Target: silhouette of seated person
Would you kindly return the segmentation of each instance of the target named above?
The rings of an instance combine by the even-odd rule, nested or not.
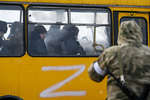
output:
[[[47,49],[44,41],[46,33],[47,33],[46,28],[45,30],[44,26],[41,26],[39,25],[35,27],[31,34],[31,39],[29,45],[29,52],[31,56],[47,56]]]
[[[51,25],[50,29],[48,30],[47,35],[45,40],[47,49],[48,50],[48,54],[51,56],[60,56],[61,54],[61,48],[60,45],[62,36],[61,38],[62,33],[61,35],[60,32],[61,34],[60,29],[60,25]]]
[[[23,25],[22,24],[18,22],[14,22],[11,26],[10,33],[8,37],[7,47],[8,49],[8,53],[12,56],[21,56],[19,55],[23,54],[24,49],[23,40]]]
[[[4,39],[4,35],[7,31],[7,23],[3,21],[0,21],[0,56],[8,56],[8,49],[6,47],[6,40]]]
[[[79,30],[75,25],[67,25],[63,27],[63,32],[65,32],[64,35],[65,36],[64,39],[61,44],[62,50],[62,54],[68,56],[81,56],[86,55],[86,54],[79,42],[78,43],[77,38]]]
[[[38,24],[37,23],[33,23],[30,21],[29,20],[28,29],[28,41],[29,43],[31,39],[29,38],[31,38],[31,34],[34,30],[34,29]]]

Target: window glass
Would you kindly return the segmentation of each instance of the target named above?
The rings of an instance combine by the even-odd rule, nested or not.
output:
[[[96,15],[96,24],[109,24],[109,13],[107,12],[97,12]]]
[[[85,51],[86,55],[91,55],[96,54],[93,52],[95,52],[93,48],[93,44],[94,40],[93,41],[94,35],[94,26],[77,26],[79,30],[77,41],[79,42],[84,51]]]
[[[23,11],[21,7],[19,6],[11,6],[1,5],[0,10],[0,16],[1,14],[0,19],[0,56],[22,56],[24,52],[23,29]]]
[[[137,22],[137,23],[141,28],[143,35],[143,44],[147,45],[148,44],[147,37],[147,26],[146,19],[144,18],[136,17],[138,18],[132,17],[123,17],[122,19],[121,17],[121,22],[126,21],[133,20]]]
[[[105,47],[106,48],[110,46],[110,28],[108,27],[103,26],[101,27],[96,27],[96,43],[99,44],[103,44]]]
[[[11,22],[11,23],[16,21],[20,21],[20,11],[16,10],[0,10],[0,12],[2,15],[1,14],[0,19],[3,19],[3,21],[10,22]],[[8,18],[8,16],[9,16],[9,17]]]
[[[87,10],[83,11],[77,10],[72,10],[71,13],[71,23],[76,23],[89,24],[94,24],[94,12],[88,12]]]
[[[101,51],[98,51],[94,48],[96,48],[95,44],[98,45],[104,45],[105,48],[109,47],[111,38],[110,35],[110,23],[108,19],[109,17],[109,12],[105,13],[104,13],[103,9],[99,11],[96,10],[98,9],[93,9],[89,11],[88,9],[77,9],[65,8],[65,11],[60,8],[62,13],[60,13],[59,8],[53,9],[55,8],[46,8],[38,9],[41,7],[38,7],[34,6],[29,8],[29,12],[34,12],[35,8],[37,10],[35,11],[42,13],[43,18],[41,19],[43,20],[36,20],[41,18],[41,14],[34,16],[34,14],[29,13],[28,36],[28,50],[30,55],[33,56],[97,56],[99,55]],[[52,13],[53,12],[51,11],[56,12],[60,14]],[[96,23],[96,21],[97,20],[100,22]],[[50,19],[49,14],[49,12],[51,17]],[[99,17],[101,16],[106,16],[104,17]],[[60,19],[61,20],[56,20],[56,19]]]
[[[41,10],[29,10],[29,20],[30,22],[41,23],[57,23],[55,22],[67,23],[67,14],[66,10],[50,10],[46,11],[45,9],[45,11],[43,10],[39,11]]]

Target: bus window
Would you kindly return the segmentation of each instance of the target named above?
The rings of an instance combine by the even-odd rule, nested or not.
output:
[[[137,23],[141,28],[143,35],[143,44],[148,45],[148,43],[147,36],[148,38],[147,33],[147,23],[145,18],[141,17],[123,17],[122,19],[121,17],[121,22],[126,21],[133,20],[137,22]]]
[[[86,53],[87,56],[95,56],[100,54],[101,52],[102,51],[97,51],[96,52],[95,47],[92,46],[96,44],[99,45],[103,45],[105,49],[106,48],[109,47],[111,42],[110,32],[110,28],[109,13],[108,11],[98,10],[89,10],[83,9],[85,10],[78,10],[75,9],[71,10],[71,23],[77,25],[78,25],[79,30],[80,30],[78,34],[78,40],[81,45]]]
[[[30,21],[34,23],[57,23],[55,22],[67,23],[67,12],[64,8],[64,11],[63,9],[59,10],[60,9],[56,10],[58,9],[51,9],[47,10],[29,10],[29,17],[30,15],[29,20]]]
[[[0,17],[0,28],[1,26],[0,31],[0,56],[23,56],[24,52],[24,47],[23,30],[23,11],[22,7],[18,6],[12,6],[8,5],[10,6],[5,5],[1,5],[0,12],[1,16]],[[4,24],[1,23],[6,23]],[[5,32],[4,30],[5,28]]]
[[[64,8],[51,8],[39,6],[33,6],[29,8],[28,13],[29,20],[28,21],[28,50],[30,55],[32,56],[98,56],[100,52],[97,52],[95,49],[94,44],[99,44],[104,45],[105,48],[109,47],[111,38],[110,35],[110,19],[109,21],[110,16],[109,12],[105,9],[98,9],[100,10],[94,9],[90,9]],[[45,37],[42,41],[40,36],[39,35],[39,39],[34,40],[37,34],[34,34],[35,30],[34,30],[36,26],[41,26],[45,28],[46,32]],[[39,44],[42,44],[41,47],[45,46],[45,50],[41,50]],[[38,53],[34,55],[34,52],[40,52]],[[41,52],[47,52],[42,54]],[[35,50],[32,49],[34,48]]]

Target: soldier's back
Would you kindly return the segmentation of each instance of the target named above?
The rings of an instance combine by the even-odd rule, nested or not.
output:
[[[111,53],[107,55],[113,55],[114,57],[112,61],[110,63],[109,69],[118,79],[123,73],[127,86],[130,88],[139,96],[145,90],[143,90],[145,85],[148,84],[150,84],[150,49],[147,47],[143,45],[141,46],[127,45],[123,45],[125,46],[114,46],[105,51],[109,52]],[[108,76],[108,95],[109,99],[107,100],[129,100],[128,98],[117,85],[115,80],[112,77]],[[150,98],[148,99],[149,100]]]

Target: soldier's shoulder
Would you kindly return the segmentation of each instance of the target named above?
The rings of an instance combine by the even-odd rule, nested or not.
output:
[[[108,48],[104,51],[107,53],[109,52],[114,53],[119,51],[121,47],[119,46],[112,46]]]
[[[119,50],[120,52],[120,47],[118,46],[112,46],[108,48],[104,50],[105,51],[101,54],[109,57],[115,55],[116,55]]]

